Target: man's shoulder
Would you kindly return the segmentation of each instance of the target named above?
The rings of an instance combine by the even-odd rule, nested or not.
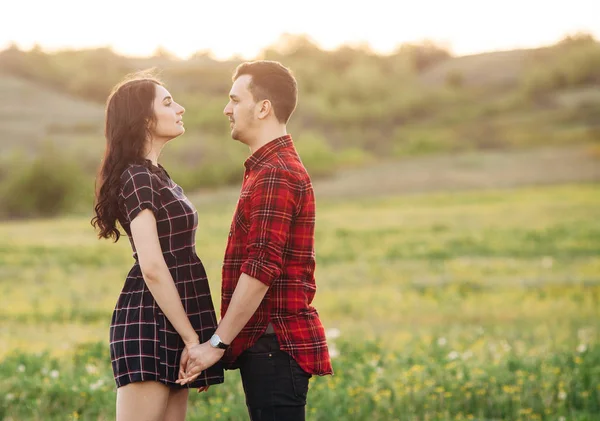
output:
[[[261,175],[279,177],[300,183],[310,182],[310,177],[300,158],[296,154],[282,153],[277,153],[272,158],[272,159],[265,163],[260,170]]]

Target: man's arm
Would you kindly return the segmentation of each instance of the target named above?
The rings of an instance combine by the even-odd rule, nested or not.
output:
[[[232,298],[226,313],[220,322],[218,328],[215,333],[221,338],[224,343],[230,344],[235,338],[247,323],[255,312],[262,301],[269,287],[265,284],[257,279],[250,276],[245,273],[242,273],[232,296]]]
[[[257,309],[264,297],[269,287],[260,281],[242,272],[232,297],[230,304],[215,333],[219,336],[224,343],[230,344],[248,322]],[[183,384],[191,383],[200,375],[202,371],[212,366],[222,358],[225,350],[212,347],[208,341],[190,349],[186,348],[181,358],[179,378],[176,383]]]

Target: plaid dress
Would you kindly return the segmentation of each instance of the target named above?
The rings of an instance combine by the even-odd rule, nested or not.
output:
[[[182,339],[156,303],[143,278],[130,230],[130,222],[144,209],[150,209],[155,215],[159,240],[165,261],[170,271],[188,317],[202,342],[208,341],[216,329],[217,322],[205,270],[195,251],[195,234],[198,223],[198,214],[179,186],[172,181],[162,166],[130,165],[121,176],[122,188],[120,199],[120,207],[122,216],[119,220],[130,240],[135,262],[128,275],[113,313],[110,329],[110,349],[112,366],[117,387],[140,381],[157,381],[172,387],[197,387],[224,382],[223,371],[220,363],[202,372],[196,381],[186,386],[177,385],[180,358],[184,347]]]

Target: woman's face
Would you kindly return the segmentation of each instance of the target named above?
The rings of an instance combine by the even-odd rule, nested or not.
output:
[[[174,101],[167,89],[159,85],[155,85],[155,97],[153,105],[155,120],[156,120],[150,128],[151,133],[154,140],[159,140],[168,141],[184,133],[185,129],[183,125],[182,117],[185,111],[183,107]]]

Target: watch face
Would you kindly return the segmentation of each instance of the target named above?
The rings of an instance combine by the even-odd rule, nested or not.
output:
[[[210,344],[213,348],[226,349],[228,348],[228,345],[224,344],[221,340],[219,336],[215,334],[215,335],[212,336],[209,341]]]

